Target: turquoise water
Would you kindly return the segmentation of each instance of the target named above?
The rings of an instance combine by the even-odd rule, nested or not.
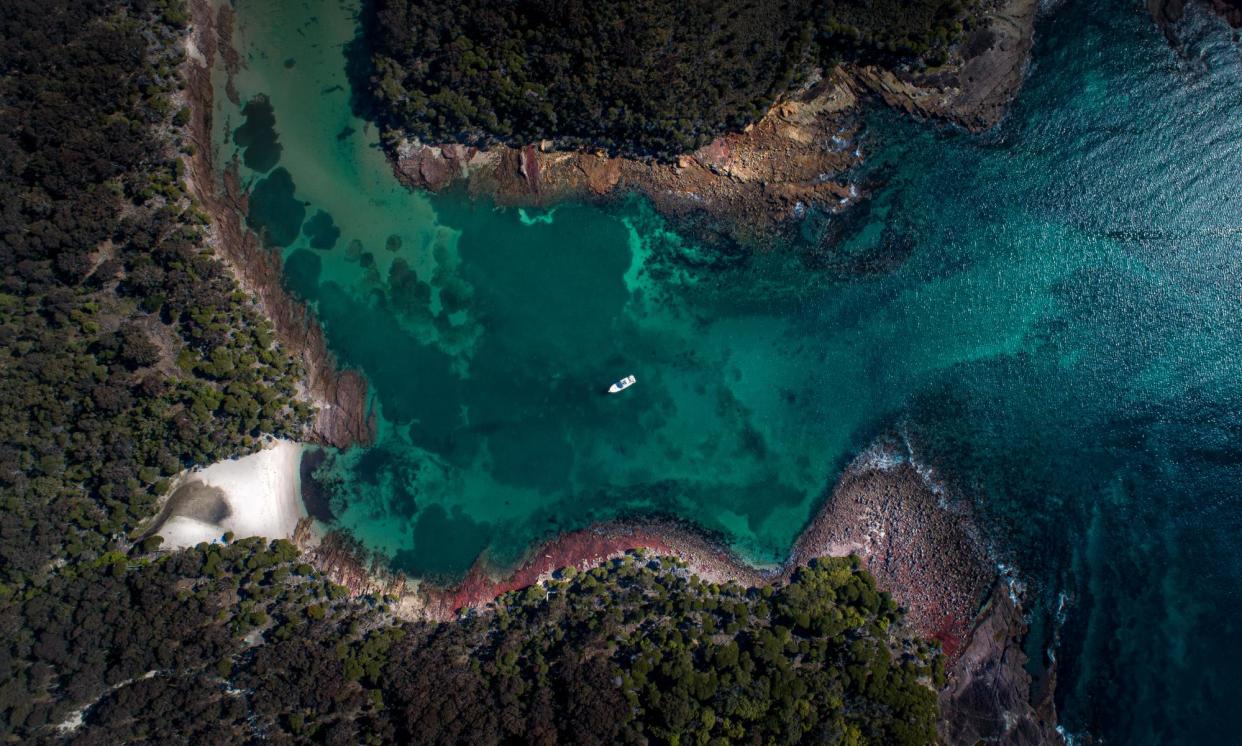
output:
[[[340,360],[366,373],[380,418],[379,441],[331,460],[334,522],[414,575],[456,577],[483,551],[503,564],[541,537],[621,514],[671,515],[717,532],[753,562],[778,562],[845,464],[881,432],[903,427],[929,463],[976,494],[1000,554],[1029,577],[1034,600],[1032,652],[1052,646],[1061,665],[1058,700],[1066,728],[1118,743],[1229,742],[1241,716],[1229,704],[1240,679],[1242,419],[1242,272],[1242,52],[1219,24],[1192,18],[1183,55],[1177,55],[1131,2],[1068,2],[1042,23],[1032,74],[1008,121],[982,138],[921,125],[881,112],[872,117],[863,144],[869,164],[853,178],[876,189],[873,201],[827,228],[844,239],[827,251],[715,252],[679,235],[637,198],[604,208],[567,204],[548,212],[501,209],[457,195],[414,195],[396,184],[370,127],[350,114],[344,50],[357,31],[350,5],[239,2],[239,45],[248,65],[236,82],[248,110],[220,101],[215,122],[223,159],[239,151],[252,192],[252,221],[285,256],[288,287],[313,305]],[[604,387],[629,372],[640,382],[621,396],[605,396]]]

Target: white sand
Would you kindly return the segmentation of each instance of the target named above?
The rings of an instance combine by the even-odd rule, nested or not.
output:
[[[171,515],[157,533],[164,538],[164,547],[183,547],[220,540],[224,533],[231,531],[236,539],[258,536],[274,539],[291,537],[299,520],[306,515],[300,494],[300,478],[299,469],[302,446],[294,441],[276,440],[262,451],[239,459],[219,462],[184,475],[177,485],[200,483],[222,490],[231,513],[217,525],[181,515]]]

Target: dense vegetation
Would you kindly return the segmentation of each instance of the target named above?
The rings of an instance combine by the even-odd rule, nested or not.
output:
[[[393,645],[390,662],[362,681],[381,688],[392,719],[390,733],[402,742],[645,743],[929,743],[935,740],[935,660],[926,648],[896,639],[891,626],[898,619],[895,605],[851,559],[825,560],[800,571],[787,586],[759,590],[705,583],[674,564],[629,556],[616,563],[508,595],[494,612],[458,624],[413,634]],[[444,698],[446,676],[460,697]]]
[[[829,66],[844,57],[878,57],[888,61],[941,64],[962,32],[967,0],[689,0],[626,0],[620,3],[574,0],[377,0],[372,32],[374,69],[373,90],[381,120],[391,127],[434,142],[450,141],[527,143],[547,137],[626,154],[669,156],[698,147],[722,132],[737,129],[754,120],[815,65]]]
[[[176,102],[184,12],[173,0],[11,0],[0,17],[0,322],[0,735],[13,742],[300,742],[353,744],[367,742],[754,742],[925,743],[934,739],[934,651],[901,636],[896,607],[854,563],[835,559],[802,571],[786,588],[755,590],[707,585],[676,566],[636,557],[505,597],[491,611],[448,624],[401,624],[386,613],[383,599],[353,600],[300,561],[292,544],[249,540],[165,553],[156,538],[131,543],[134,525],[150,515],[168,477],[182,468],[255,448],[262,434],[297,434],[309,412],[293,396],[299,371],[206,244],[202,216],[182,190],[185,112]]]
[[[181,190],[182,164],[169,140],[187,115],[175,103],[184,17],[177,5],[155,0],[11,0],[0,15],[0,262],[0,591],[9,593],[46,569],[51,559],[83,560],[104,551],[150,511],[165,479],[191,463],[202,463],[254,448],[261,433],[297,433],[306,411],[291,399],[298,372],[291,358],[274,345],[270,324],[255,314],[231,277],[204,246],[203,217]]]
[[[448,624],[391,624],[379,610],[361,605],[296,562],[296,550],[286,543],[251,540],[228,546],[211,545],[171,554],[112,554],[62,574],[21,603],[1,604],[0,721],[14,735],[29,740],[65,735],[80,743],[288,740],[321,743],[832,743],[917,744],[933,742],[938,659],[926,648],[895,635],[896,607],[850,559],[816,562],[783,587],[758,590],[704,583],[670,561],[632,555],[585,574],[573,574],[500,599],[493,611]]]
[[[307,610],[316,603],[330,604],[334,590],[304,567],[291,564],[298,551],[285,541],[267,547],[259,539],[162,555],[148,553],[159,540],[135,547],[130,555],[114,551],[54,574],[41,586],[28,588],[21,598],[0,603],[0,628],[4,629],[0,673],[0,732],[26,740],[55,737],[59,723],[74,722],[74,711],[93,704],[86,719],[90,726],[77,733],[83,742],[109,744],[154,737],[161,732],[177,743],[234,735],[237,721],[246,718],[245,702],[221,692],[218,683],[227,679],[230,662],[246,648],[245,634],[259,627],[274,641],[287,638],[310,623]]]

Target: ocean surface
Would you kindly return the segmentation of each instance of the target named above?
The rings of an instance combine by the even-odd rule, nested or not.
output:
[[[1172,50],[1136,1],[1065,2],[1042,21],[1030,77],[1006,122],[980,137],[876,111],[859,143],[868,164],[852,177],[873,199],[845,216],[809,216],[805,238],[839,235],[829,249],[809,253],[803,243],[765,254],[700,247],[635,198],[601,207],[567,203],[549,211],[504,209],[457,194],[416,195],[396,183],[372,127],[352,114],[346,56],[358,31],[354,3],[237,1],[240,107],[229,102],[218,74],[215,143],[222,163],[237,155],[252,196],[251,222],[285,258],[288,288],[313,306],[341,363],[366,373],[381,427],[376,445],[333,455],[320,475],[334,490],[327,518],[415,577],[458,578],[483,551],[498,565],[516,561],[537,540],[602,519],[633,515],[673,516],[715,532],[753,563],[780,562],[843,468],[881,433],[900,432],[949,484],[975,495],[1000,560],[1017,568],[1035,600],[1031,653],[1051,650],[1059,662],[1058,705],[1067,734],[1129,744],[1237,742],[1242,724],[1242,622],[1242,49],[1221,23],[1192,12],[1180,50]],[[607,384],[632,372],[639,383],[619,396],[604,395]]]

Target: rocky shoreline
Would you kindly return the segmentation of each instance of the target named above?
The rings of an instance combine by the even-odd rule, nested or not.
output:
[[[435,146],[405,141],[392,152],[396,176],[409,187],[436,191],[462,185],[472,196],[483,196],[509,206],[546,206],[566,200],[602,200],[634,191],[644,194],[664,215],[686,219],[700,214],[714,218],[727,238],[746,244],[763,244],[781,234],[784,227],[814,206],[835,213],[861,196],[844,174],[861,162],[862,152],[857,140],[859,90],[851,77],[836,70],[775,107],[744,132],[727,135],[670,163],[651,162],[575,150],[557,150],[550,140],[520,148],[500,146],[484,149],[453,144]]]
[[[873,66],[854,66],[851,71],[864,86],[886,104],[919,118],[944,120],[959,125],[972,132],[981,132],[990,129],[1002,120],[1025,78],[1033,45],[1034,27],[1040,4],[1037,0],[990,0],[983,3],[973,28],[962,41],[952,60],[942,68],[916,73]]]
[[[1027,630],[1021,585],[1002,573],[977,530],[970,501],[936,482],[929,469],[915,461],[907,441],[895,434],[881,438],[846,469],[830,496],[799,537],[785,565],[757,569],[692,527],[662,521],[612,522],[562,534],[531,550],[515,569],[500,570],[481,557],[460,583],[447,587],[424,581],[410,581],[385,569],[380,560],[359,560],[364,554],[347,538],[332,534],[320,541],[313,537],[308,520],[294,539],[322,571],[357,595],[385,596],[393,613],[401,618],[444,622],[473,611],[485,611],[500,595],[541,583],[568,568],[584,571],[636,550],[676,559],[707,582],[754,587],[787,580],[796,569],[818,556],[857,555],[885,590],[905,609],[907,626],[915,636],[938,640],[946,656],[946,683],[939,691],[942,737],[947,744],[1003,743],[1008,744],[1060,743],[1054,703],[1055,665],[1037,682],[1028,674],[1023,646]]]
[[[190,192],[210,217],[208,232],[210,245],[231,270],[246,293],[257,301],[260,311],[273,322],[279,342],[304,364],[306,373],[304,397],[316,406],[316,417],[308,434],[310,441],[342,448],[373,441],[375,422],[367,404],[367,381],[356,371],[339,371],[318,324],[308,309],[283,290],[280,255],[267,250],[243,223],[248,201],[240,186],[235,164],[219,175],[215,169],[211,131],[213,104],[212,69],[218,54],[231,72],[225,95],[236,99],[230,76],[240,62],[229,41],[232,33],[232,8],[224,3],[216,13],[208,0],[190,0],[192,29],[187,41],[186,102],[190,111],[189,129],[195,152],[187,158],[186,179]]]
[[[1026,668],[1028,659],[1022,647],[1027,633],[1021,586],[1003,574],[978,531],[970,499],[937,481],[933,470],[917,461],[907,439],[895,434],[881,438],[845,471],[830,498],[796,542],[789,564],[796,567],[816,556],[856,554],[906,611],[907,623],[921,636],[939,640],[946,657],[947,684],[940,690],[941,735],[948,744],[1000,743],[1015,744],[1059,743],[1054,703],[1055,668],[1036,686]]]
[[[810,210],[835,214],[866,197],[865,190],[849,180],[848,171],[861,163],[865,155],[859,143],[861,115],[868,100],[875,99],[917,117],[946,121],[979,133],[998,124],[1022,84],[1032,45],[1038,0],[984,0],[973,20],[973,28],[946,64],[934,70],[915,72],[848,63],[812,79],[800,90],[775,104],[758,122],[667,163],[619,157],[576,149],[561,150],[550,140],[519,147],[500,145],[481,148],[452,143],[432,144],[402,139],[390,148],[395,174],[408,187],[437,191],[457,186],[505,205],[544,206],[568,199],[600,200],[631,192],[642,193],[665,215],[698,227],[705,241],[717,237],[758,247],[792,234]]]
[[[383,597],[398,617],[446,621],[469,609],[483,610],[501,594],[533,585],[566,567],[586,569],[637,548],[677,558],[706,581],[754,587],[785,579],[813,556],[857,554],[907,612],[907,624],[916,635],[938,639],[946,653],[947,683],[940,691],[942,739],[952,744],[985,741],[1017,744],[1059,742],[1051,697],[1055,674],[1033,687],[1021,646],[1026,631],[1021,604],[974,531],[967,501],[947,501],[893,439],[886,439],[849,467],[782,567],[754,568],[692,528],[658,521],[604,524],[559,536],[531,550],[517,568],[503,572],[481,557],[462,583],[447,588],[407,579],[368,559],[351,539],[335,532],[318,538],[309,519],[300,522],[293,538],[310,562],[353,594]],[[406,145],[395,167],[409,185],[440,190],[464,182],[467,190],[508,204],[547,205],[567,198],[605,198],[627,191],[642,191],[667,215],[721,219],[730,239],[763,243],[811,206],[836,211],[865,196],[841,175],[861,161],[857,115],[865,96],[908,102],[912,114],[948,119],[973,130],[999,121],[1004,105],[984,107],[977,101],[1008,102],[1020,82],[1037,1],[1009,0],[989,4],[993,26],[1018,21],[1010,41],[984,43],[950,75],[916,85],[935,86],[936,96],[918,95],[915,81],[859,70],[837,70],[775,107],[758,123],[669,164],[654,164],[579,152],[557,152],[550,143],[482,151],[456,146]],[[212,68],[217,54],[231,67],[240,63],[228,44],[232,20],[227,4],[216,14],[208,0],[193,0],[188,77],[192,135],[198,149],[187,165],[191,191],[212,217],[212,244],[275,325],[281,341],[307,364],[306,394],[319,408],[311,440],[340,448],[372,440],[375,422],[366,409],[366,381],[355,372],[338,372],[319,327],[307,309],[283,291],[279,258],[266,250],[244,224],[246,201],[233,168],[218,176],[211,157]],[[997,75],[960,78],[980,54]],[[971,93],[980,78],[996,82],[982,98]],[[973,118],[961,115],[966,101],[976,101]]]

